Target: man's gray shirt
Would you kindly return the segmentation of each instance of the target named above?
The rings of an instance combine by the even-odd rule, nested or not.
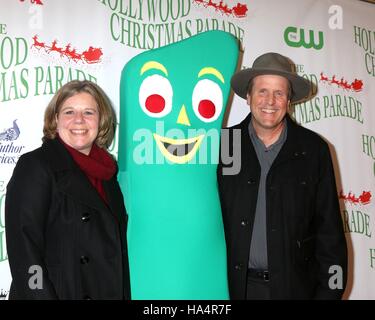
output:
[[[284,127],[278,140],[267,148],[257,135],[253,126],[252,121],[250,121],[249,130],[250,137],[258,158],[261,168],[261,173],[256,208],[255,216],[252,235],[248,265],[248,268],[266,270],[268,269],[267,246],[266,219],[266,178],[272,164],[286,140],[287,134],[287,123],[285,118],[284,121]]]

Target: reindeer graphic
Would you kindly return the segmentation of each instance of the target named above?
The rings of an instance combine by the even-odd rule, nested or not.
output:
[[[38,35],[36,35],[33,37],[31,38],[35,41],[34,42],[31,46],[31,48],[34,47],[39,50],[42,48],[46,48],[46,46],[44,42],[39,42],[38,37]]]

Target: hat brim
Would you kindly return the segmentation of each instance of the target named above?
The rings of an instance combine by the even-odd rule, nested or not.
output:
[[[248,88],[249,82],[255,77],[261,75],[277,75],[282,76],[286,78],[290,81],[292,88],[292,93],[291,102],[294,103],[305,99],[309,96],[311,88],[310,82],[306,79],[293,73],[264,68],[249,68],[240,71],[234,74],[231,80],[231,86],[235,93],[241,97],[247,100]]]

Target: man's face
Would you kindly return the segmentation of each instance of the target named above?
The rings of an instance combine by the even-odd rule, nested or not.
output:
[[[289,100],[288,96],[289,88],[289,83],[287,79],[281,76],[275,75],[262,75],[254,77],[253,84],[251,91],[247,96],[247,102],[250,107],[252,115],[252,119],[254,127],[257,132],[261,131],[266,132],[275,130],[282,126],[282,121],[287,111]]]

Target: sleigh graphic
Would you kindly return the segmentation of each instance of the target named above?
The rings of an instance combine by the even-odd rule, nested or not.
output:
[[[89,49],[83,52],[82,53],[82,57],[88,64],[96,63],[100,62],[100,60],[103,54],[101,48],[94,48],[91,46],[90,45]]]
[[[79,62],[83,62],[88,64],[92,64],[101,62],[101,59],[103,55],[102,49],[91,46],[86,50],[80,53],[74,48],[70,48],[72,47],[71,43],[66,44],[64,49],[64,46],[59,46],[56,38],[49,46],[44,42],[39,40],[38,35],[35,35],[32,37],[33,41],[31,48],[34,48],[39,51],[42,49],[48,54],[57,53],[61,57],[65,57],[70,61]]]

